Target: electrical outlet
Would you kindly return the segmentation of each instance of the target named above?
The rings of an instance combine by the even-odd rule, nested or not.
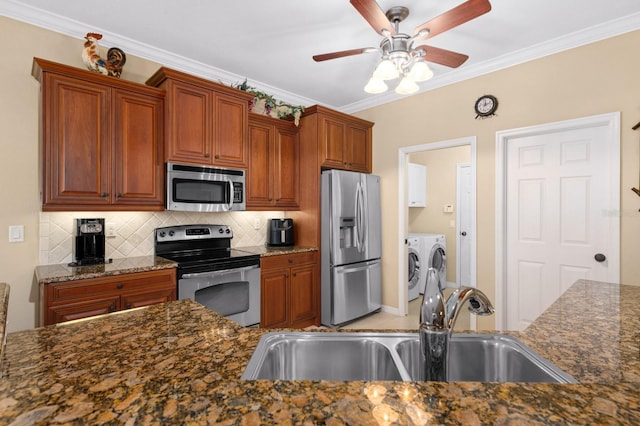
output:
[[[115,230],[116,226],[116,223],[114,222],[106,222],[105,227],[106,228],[105,231],[106,237],[111,238],[117,237],[116,236]]]
[[[261,227],[261,220],[259,218],[255,218],[253,224],[254,230],[259,230]]]

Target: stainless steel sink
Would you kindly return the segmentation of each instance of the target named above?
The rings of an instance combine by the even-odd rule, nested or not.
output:
[[[450,341],[449,358],[449,381],[506,382],[544,382],[577,383],[573,378],[523,344],[518,340],[512,337],[498,334],[453,334]],[[413,380],[420,380],[420,347],[418,335],[413,339],[408,339],[398,344],[396,349],[406,369]]]
[[[270,333],[262,337],[242,377],[243,379],[318,380],[354,381],[363,380],[403,380],[389,348],[374,337],[369,338],[365,335],[337,333]]]
[[[264,335],[260,340],[243,374],[241,379],[368,381],[384,380],[399,381],[419,381],[420,355],[419,335],[415,333],[284,332],[272,332]],[[577,383],[573,378],[514,338],[496,334],[454,334],[451,339],[450,348],[449,381],[513,382],[542,382]]]

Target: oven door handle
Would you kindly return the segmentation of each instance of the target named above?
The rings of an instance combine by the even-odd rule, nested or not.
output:
[[[183,279],[188,279],[204,277],[218,275],[222,275],[231,273],[235,273],[247,271],[254,269],[259,269],[259,265],[253,265],[244,267],[228,269],[224,270],[212,271],[197,273],[185,274],[180,277]]]

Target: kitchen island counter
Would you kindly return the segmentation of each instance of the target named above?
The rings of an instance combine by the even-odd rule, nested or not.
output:
[[[182,300],[95,318],[9,334],[0,388],[0,424],[94,424],[134,422],[138,424],[373,424],[640,424],[640,288],[579,280],[523,333],[512,333],[577,379],[581,384],[347,382],[285,381],[242,381],[240,377],[261,335],[271,330],[243,328],[190,300]]]

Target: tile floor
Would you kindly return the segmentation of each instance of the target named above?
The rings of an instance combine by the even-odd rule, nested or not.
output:
[[[419,311],[421,300],[421,298],[417,298],[410,302],[409,303],[409,314],[406,316],[400,316],[385,312],[381,312],[373,314],[345,325],[339,328],[346,329],[382,329],[417,330],[419,326]]]

